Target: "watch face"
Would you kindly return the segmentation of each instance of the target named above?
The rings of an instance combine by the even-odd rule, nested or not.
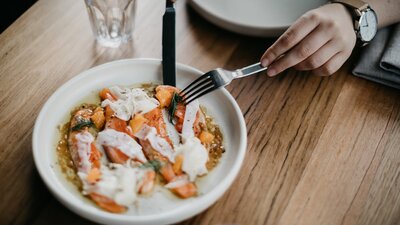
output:
[[[377,31],[377,18],[375,12],[371,10],[368,10],[362,14],[360,21],[360,27],[359,34],[362,41],[367,42],[371,41],[375,35]]]

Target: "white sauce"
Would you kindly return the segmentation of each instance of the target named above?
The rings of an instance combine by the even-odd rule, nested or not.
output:
[[[138,177],[139,173],[138,175],[139,170],[138,169],[122,167],[117,167],[116,171],[116,175],[118,178],[119,188],[118,188],[114,198],[115,202],[122,205],[128,205],[132,204],[135,200],[136,199],[137,187]]]
[[[77,148],[78,153],[80,161],[78,168],[79,171],[82,172],[87,173],[91,168],[91,164],[89,160],[90,159],[91,149],[91,144],[94,140],[94,138],[88,131],[84,131],[75,135]]]
[[[189,184],[189,180],[187,175],[183,175],[179,176],[174,178],[174,179],[164,186],[165,187],[169,189],[173,189],[179,187],[180,187],[187,184],[188,182]]]
[[[168,137],[170,138],[174,146],[176,146],[180,144],[180,137],[179,133],[176,129],[174,125],[169,121],[169,117],[168,113],[166,109],[163,109],[162,111],[163,119],[166,125],[166,129]]]
[[[162,155],[168,158],[169,161],[174,162],[175,162],[175,156],[174,151],[170,145],[165,139],[158,135],[156,128],[148,126],[149,125],[143,125],[141,129],[135,134],[136,137],[142,140],[147,140],[149,141],[151,146]]]
[[[111,92],[117,99],[116,101],[112,101],[108,99],[104,100],[101,104],[102,107],[109,105],[117,117],[127,122],[134,114],[139,113],[146,113],[150,111],[159,106],[159,102],[154,98],[150,98],[143,89],[139,88],[132,88],[134,89],[126,88],[122,88],[118,86],[114,86],[109,88]]]
[[[176,155],[183,155],[182,169],[189,177],[190,181],[194,181],[197,176],[206,174],[208,171],[206,165],[208,158],[208,152],[206,148],[202,145],[200,140],[196,137],[186,138],[185,143],[175,148],[176,152]]]
[[[97,137],[96,142],[99,146],[106,146],[116,148],[123,152],[126,155],[132,159],[137,159],[142,162],[146,162],[147,161],[142,150],[142,147],[131,137],[125,133],[117,131],[113,129],[106,129],[100,132],[99,132]]]
[[[105,166],[101,166],[101,179],[97,182],[93,184],[86,182],[83,182],[83,193],[87,194],[95,192],[96,193],[107,197],[114,200],[118,204],[126,206],[130,205],[137,199],[138,185],[142,179],[148,169],[142,169],[130,167],[129,165],[111,164],[113,168],[111,169]],[[78,173],[82,180],[86,181],[86,174]]]
[[[199,110],[199,102],[196,100],[194,100],[194,101],[187,105],[186,107],[183,124],[182,131],[182,138],[184,143],[185,141],[185,139],[187,139],[191,138],[195,136],[193,128],[197,113]]]

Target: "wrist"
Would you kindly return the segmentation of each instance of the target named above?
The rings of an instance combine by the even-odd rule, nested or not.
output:
[[[357,38],[357,35],[354,29],[354,20],[352,14],[352,13],[347,7],[342,4],[334,2],[332,2],[329,4],[333,7],[334,13],[338,15],[338,17],[341,21],[340,23],[342,27],[342,29],[346,31],[346,38],[351,38],[354,42]]]
[[[363,46],[367,45],[374,37],[376,35],[378,22],[377,20],[377,16],[375,12],[369,5],[369,4],[361,0],[332,0],[333,4],[337,3],[341,5],[349,12],[353,25],[353,29],[356,35],[358,45]]]

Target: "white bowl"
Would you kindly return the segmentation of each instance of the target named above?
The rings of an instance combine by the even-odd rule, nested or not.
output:
[[[200,178],[197,183],[200,195],[186,200],[179,199],[159,186],[151,197],[140,198],[138,206],[134,207],[124,214],[113,214],[102,210],[80,194],[76,187],[66,179],[57,162],[56,151],[56,146],[60,136],[58,126],[68,121],[70,110],[83,102],[94,101],[95,97],[102,88],[114,85],[130,85],[139,83],[162,82],[162,69],[160,60],[148,59],[128,59],[108,63],[95,67],[81,73],[60,87],[46,102],[37,118],[33,133],[33,152],[35,164],[46,185],[57,199],[72,211],[90,220],[104,224],[164,224],[175,223],[191,217],[201,212],[217,201],[231,185],[238,173],[244,160],[247,139],[245,123],[240,109],[232,96],[224,89],[218,90],[200,99],[200,103],[207,108],[207,112],[215,118],[216,123],[220,125],[223,134],[226,151],[223,155],[219,164],[207,176]],[[191,67],[177,64],[177,86],[182,88],[203,73]]]

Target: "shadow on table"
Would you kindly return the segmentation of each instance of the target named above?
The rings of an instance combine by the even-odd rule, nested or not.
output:
[[[0,14],[0,34],[10,25],[17,19],[27,10],[38,0],[15,0],[13,1],[4,1],[1,3]]]

